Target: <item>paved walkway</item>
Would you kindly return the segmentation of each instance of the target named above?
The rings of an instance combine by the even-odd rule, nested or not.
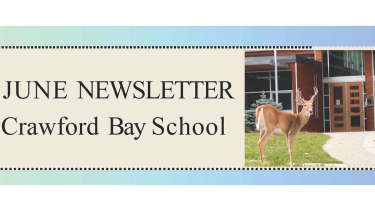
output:
[[[332,137],[322,148],[333,157],[343,162],[346,167],[375,167],[375,132],[345,132],[341,133],[324,133]]]

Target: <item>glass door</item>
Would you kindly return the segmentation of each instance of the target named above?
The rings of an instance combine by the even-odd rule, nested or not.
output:
[[[364,126],[363,107],[363,103],[362,82],[349,82],[351,83],[346,83],[347,97],[347,115],[348,127],[348,131],[364,131]]]
[[[330,93],[333,93],[330,97],[331,128],[331,132],[336,132],[359,131],[364,131],[363,100],[363,91],[362,82],[349,82],[345,83],[330,83]]]
[[[346,105],[345,96],[345,83],[331,83],[330,86],[330,93],[332,93],[330,102],[331,108],[331,132],[345,132],[347,131],[346,120],[346,110],[345,103]]]

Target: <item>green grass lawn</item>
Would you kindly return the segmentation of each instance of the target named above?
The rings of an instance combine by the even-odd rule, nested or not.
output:
[[[323,146],[327,141],[330,137],[324,134],[318,133],[301,132],[294,138],[293,151],[293,160],[294,166],[302,166],[303,163],[343,163],[333,158],[327,153],[323,150]],[[289,166],[290,159],[287,145],[285,137],[279,137],[271,136],[267,141],[265,145],[265,154],[267,162],[266,166]],[[260,154],[258,145],[259,133],[245,133],[245,166],[262,166],[260,159]]]

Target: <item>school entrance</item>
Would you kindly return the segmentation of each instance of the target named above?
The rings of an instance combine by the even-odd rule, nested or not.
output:
[[[364,126],[365,122],[364,117],[363,94],[363,82],[344,82],[342,83],[330,83],[330,93],[332,93],[330,97],[331,128],[331,132],[341,132],[360,131],[364,131]]]

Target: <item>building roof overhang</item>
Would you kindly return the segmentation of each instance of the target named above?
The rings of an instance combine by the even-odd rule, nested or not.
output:
[[[278,50],[277,53],[278,56],[293,55],[297,55],[303,57],[314,57],[315,53],[314,50]],[[272,56],[274,55],[274,51],[272,50],[245,50],[245,57],[259,57],[268,56]]]
[[[275,63],[274,56],[263,56],[261,57],[245,57],[245,72],[256,71],[267,71],[274,70],[275,68]],[[277,66],[278,70],[284,70],[288,69],[290,63],[295,63],[295,62],[313,66],[321,67],[322,63],[318,61],[311,59],[309,59],[295,55],[287,55],[283,56],[277,56]]]

